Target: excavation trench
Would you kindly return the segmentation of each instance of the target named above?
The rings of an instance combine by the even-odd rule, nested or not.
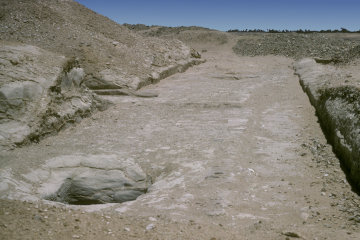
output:
[[[360,190],[360,133],[360,122],[359,118],[360,112],[360,95],[359,90],[355,85],[330,87],[325,85],[321,75],[327,72],[323,65],[317,64],[313,59],[305,59],[295,64],[296,73],[299,77],[300,83],[304,91],[308,96],[311,103],[316,110],[317,115],[323,131],[329,142],[333,146],[333,150],[337,155],[344,166],[349,179],[355,189]]]

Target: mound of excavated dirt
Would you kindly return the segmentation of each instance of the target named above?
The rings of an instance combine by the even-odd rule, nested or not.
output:
[[[264,33],[266,34],[248,35],[252,37],[245,37],[239,40],[233,49],[237,54],[249,56],[268,55],[281,55],[298,59],[305,57],[314,57],[326,59],[335,62],[348,62],[356,58],[360,57],[360,50],[359,52],[360,42],[357,40],[352,39],[347,40],[337,37],[333,34],[327,34],[313,33],[309,34],[287,33]]]
[[[79,61],[80,66],[84,69],[86,74],[85,78],[91,86],[112,83],[136,89],[168,75],[162,73],[178,67],[180,71],[196,62],[191,56],[191,49],[179,41],[154,38],[145,38],[114,22],[105,17],[98,14],[71,0],[60,1],[56,0],[43,1],[39,0],[16,0],[1,2],[0,40],[15,41],[37,46],[69,57],[76,57]]]
[[[222,45],[228,43],[230,35],[226,33],[215,30],[199,27],[194,26],[190,27],[175,27],[153,26],[148,26],[141,24],[132,25],[130,24],[123,24],[128,28],[144,36],[151,37],[158,37],[166,39],[177,39],[190,45],[207,44],[218,45]]]

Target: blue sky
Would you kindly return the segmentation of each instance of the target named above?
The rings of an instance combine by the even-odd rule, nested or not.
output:
[[[129,23],[133,24],[142,23],[148,25],[179,26],[189,26],[196,25],[225,31],[231,29],[287,29],[291,30],[302,29],[320,30],[323,29],[339,29],[342,27],[352,30],[360,30],[360,0],[236,0],[144,0],[76,0],[76,1],[97,12],[110,18],[119,23]]]

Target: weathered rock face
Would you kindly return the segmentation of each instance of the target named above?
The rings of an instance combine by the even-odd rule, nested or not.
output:
[[[33,109],[32,102],[37,102],[41,104],[47,98],[42,98],[45,93],[46,96],[48,90],[51,86],[56,84],[57,79],[62,72],[62,66],[67,62],[66,58],[49,52],[44,51],[37,47],[26,45],[17,45],[13,44],[9,45],[2,43],[0,48],[1,56],[1,62],[0,69],[1,73],[0,86],[0,94],[2,99],[1,104],[1,123],[5,122],[9,119],[14,119],[23,120],[30,117],[28,112],[37,109]]]
[[[324,129],[333,145],[335,152],[338,154],[350,171],[350,175],[360,189],[360,89],[347,86],[342,87],[324,89],[320,91],[320,97],[318,105],[318,111],[322,119]]]
[[[360,188],[360,89],[352,85],[346,85],[342,86],[337,84],[333,84],[329,81],[323,80],[335,73],[335,69],[331,66],[325,66],[318,64],[313,59],[304,59],[295,64],[296,73],[299,75],[301,83],[311,102],[316,109],[320,122],[328,138],[332,144],[335,151],[348,169],[351,177],[357,187]]]
[[[4,146],[14,143],[22,143],[28,140],[36,140],[44,135],[60,130],[66,123],[75,119],[86,115],[97,107],[101,106],[101,101],[97,98],[85,88],[81,84],[84,78],[85,74],[83,69],[78,67],[76,61],[64,57],[44,50],[34,46],[19,44],[1,42],[0,51],[0,124],[0,144]]]

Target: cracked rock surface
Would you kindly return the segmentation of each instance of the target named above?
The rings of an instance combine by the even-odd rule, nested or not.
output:
[[[16,43],[1,42],[0,53],[0,128],[0,148],[12,148],[14,144],[21,144],[32,141],[37,141],[46,135],[53,134],[60,130],[68,123],[78,121],[83,117],[87,116],[105,103],[93,94],[85,87],[81,85],[85,75],[84,70],[77,65],[76,61],[34,46]]]

